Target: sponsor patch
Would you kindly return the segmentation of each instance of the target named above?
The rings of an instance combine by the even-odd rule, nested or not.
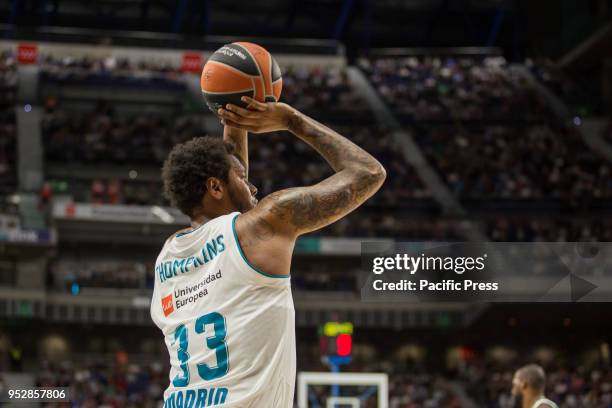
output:
[[[171,294],[167,296],[162,298],[162,307],[164,314],[167,318],[170,314],[174,312],[173,295]]]

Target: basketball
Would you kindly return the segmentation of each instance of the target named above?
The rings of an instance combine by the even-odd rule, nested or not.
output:
[[[241,101],[241,97],[249,96],[261,102],[275,102],[279,100],[282,88],[282,81],[280,69],[276,61],[266,49],[256,44],[247,42],[236,42],[224,46],[213,53],[207,61],[203,69],[201,79],[201,89],[207,105],[215,115],[218,109],[230,103],[242,107],[246,107],[245,103]]]

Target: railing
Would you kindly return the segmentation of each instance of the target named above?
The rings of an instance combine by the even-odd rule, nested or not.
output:
[[[468,57],[481,57],[502,55],[502,49],[495,47],[437,47],[433,48],[386,48],[370,49],[370,57],[387,57],[410,56],[455,56],[459,57],[463,56]]]
[[[141,31],[104,30],[63,27],[51,27],[45,26],[28,29],[7,24],[0,24],[0,33],[3,38],[15,40],[78,43],[100,44],[103,39],[112,41],[112,45],[178,49],[214,50],[228,43],[235,41],[248,41],[258,43],[274,53],[307,54],[314,54],[334,56],[342,56],[346,53],[344,47],[339,41],[316,39],[283,39],[252,37],[215,36],[189,36],[176,34]]]
[[[16,318],[25,319],[40,319],[52,322],[152,326],[149,309],[151,299],[147,296],[77,296],[40,291],[26,291],[0,287],[0,319]],[[295,295],[296,323],[298,327],[313,327],[335,319],[350,321],[363,327],[379,328],[392,327],[397,329],[415,327],[461,326],[466,323],[466,313],[472,308],[477,306],[458,303],[373,304],[361,302],[355,295],[350,301],[344,296],[334,296],[325,300],[321,299],[313,302],[309,294],[304,300],[299,292]]]

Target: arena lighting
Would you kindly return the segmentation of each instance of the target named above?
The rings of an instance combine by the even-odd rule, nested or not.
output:
[[[165,223],[169,224],[173,222],[174,222],[175,218],[167,211],[161,207],[159,206],[154,206],[151,208],[151,212]]]

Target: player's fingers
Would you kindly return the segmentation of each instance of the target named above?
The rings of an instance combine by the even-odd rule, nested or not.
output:
[[[221,124],[225,126],[227,126],[252,132],[254,131],[254,128],[251,126],[238,123],[232,121],[228,119],[221,119]]]
[[[263,111],[267,110],[268,105],[264,103],[262,103],[252,98],[247,96],[242,96],[241,100],[249,105],[249,108],[254,109],[259,111]]]
[[[222,108],[218,110],[218,112],[221,117],[243,125],[250,125],[254,124],[254,123],[253,119],[247,118],[237,114],[229,111],[225,109]]]
[[[258,114],[257,113],[252,111],[252,110],[245,109],[232,104],[228,104],[227,106],[226,104],[226,110],[234,112],[244,117],[254,117]]]

